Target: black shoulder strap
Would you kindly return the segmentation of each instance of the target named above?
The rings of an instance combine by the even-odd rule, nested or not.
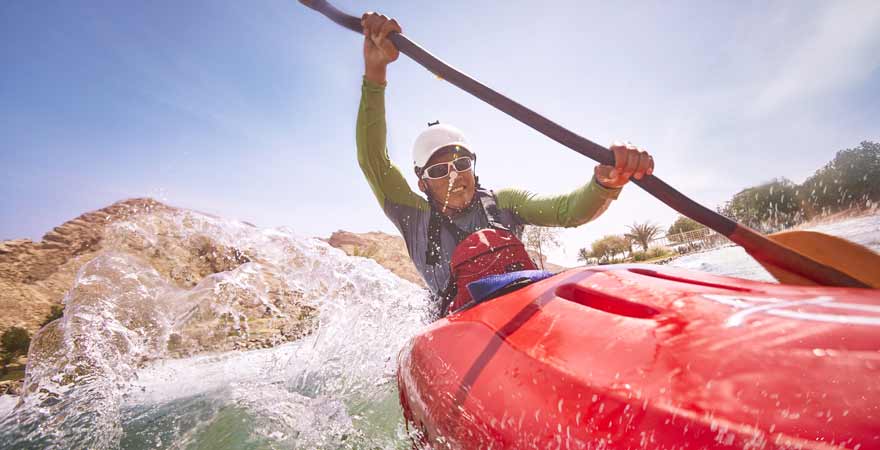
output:
[[[466,238],[469,234],[460,228],[447,217],[441,214],[433,208],[431,210],[427,232],[426,265],[435,265],[440,262],[441,244],[441,227],[445,228],[455,237],[456,242],[460,242]]]
[[[507,231],[510,231],[508,227],[501,222],[501,215],[497,205],[495,196],[493,191],[481,189],[477,191],[480,201],[490,227]]]

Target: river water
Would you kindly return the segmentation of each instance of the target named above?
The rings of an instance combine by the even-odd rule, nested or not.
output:
[[[709,251],[686,255],[672,261],[670,265],[682,268],[735,277],[764,281],[774,281],[773,277],[758,263],[753,259],[739,246],[728,246]],[[810,227],[806,229],[842,237],[880,253],[880,214],[849,219]]]
[[[59,326],[61,347],[32,356],[24,398],[0,397],[0,448],[252,449],[299,448],[410,448],[398,403],[395,377],[396,357],[406,341],[424,326],[428,312],[426,294],[415,285],[397,277],[369,259],[350,257],[317,239],[301,237],[287,229],[263,229],[188,212],[184,217],[143,217],[114,227],[118,243],[136,238],[148,249],[170,235],[185,243],[195,234],[207,234],[250,255],[250,263],[207,277],[190,290],[173,286],[135,255],[125,253],[131,246],[112,247],[80,271]],[[186,327],[180,311],[193,305],[247,319],[222,293],[229,285],[263,302],[265,277],[278,278],[289,291],[304,293],[300,300],[319,309],[317,330],[302,339],[267,349],[216,353],[172,359],[166,349],[170,336]],[[671,265],[725,275],[764,280],[770,276],[737,246],[681,257]],[[817,230],[839,235],[880,251],[880,216],[871,216],[820,226]],[[155,228],[158,222],[172,231]]]

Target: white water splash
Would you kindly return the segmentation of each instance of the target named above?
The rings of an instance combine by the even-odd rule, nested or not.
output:
[[[34,338],[40,351],[31,353],[23,400],[0,423],[0,441],[13,448],[186,448],[192,446],[211,448],[328,448],[393,447],[405,441],[398,430],[401,423],[394,374],[397,351],[421,327],[426,305],[426,291],[394,275],[370,259],[350,257],[319,240],[299,237],[284,229],[263,230],[244,224],[186,212],[143,215],[115,225],[105,238],[107,251],[83,267],[67,297],[64,317]],[[250,335],[256,328],[296,322],[291,303],[310,305],[318,310],[316,331],[303,338],[271,349],[201,355],[183,359],[169,359],[174,339],[197,348],[234,335]],[[167,280],[143,256],[180,249],[186,254],[207,236],[217,245],[236,248],[250,261],[208,276],[187,290]]]

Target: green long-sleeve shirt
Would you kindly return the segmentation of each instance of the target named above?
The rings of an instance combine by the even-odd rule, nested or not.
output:
[[[446,287],[449,277],[449,262],[453,250],[458,243],[452,233],[445,229],[441,230],[441,263],[434,265],[426,265],[427,233],[430,210],[429,202],[410,188],[402,173],[390,160],[386,146],[386,130],[384,95],[385,87],[364,79],[357,123],[356,137],[358,162],[372,190],[384,212],[400,231],[405,240],[410,257],[433,293],[439,293]],[[500,211],[502,222],[521,233],[522,226],[526,224],[553,227],[576,227],[598,217],[619,194],[620,189],[609,189],[599,185],[593,180],[568,194],[552,196],[540,196],[521,189],[503,189],[495,192],[497,206]],[[451,219],[458,227],[467,232],[473,232],[489,226],[487,218],[479,206],[467,209]]]

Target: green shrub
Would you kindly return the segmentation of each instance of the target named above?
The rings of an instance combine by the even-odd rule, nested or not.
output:
[[[635,251],[630,254],[630,257],[633,262],[637,262],[648,261],[669,256],[673,254],[672,251],[664,247],[654,247],[646,251]]]
[[[30,343],[30,337],[28,332],[24,328],[16,327],[10,327],[0,335],[0,366],[2,366],[2,373],[6,374],[8,365],[17,359],[18,356],[27,354]]]
[[[374,245],[370,245],[369,247],[363,248],[359,246],[354,246],[352,250],[351,256],[361,257],[373,259],[378,253],[378,248]]]
[[[63,316],[64,307],[61,305],[53,305],[50,312],[41,324],[40,327],[42,327]]]
[[[654,247],[648,251],[648,259],[652,259],[657,258],[669,256],[673,254],[673,252],[667,248],[663,247]]]
[[[667,236],[672,242],[676,242],[678,237],[676,235],[690,231],[696,230],[704,227],[703,225],[687,217],[680,215],[672,225],[667,229]]]

